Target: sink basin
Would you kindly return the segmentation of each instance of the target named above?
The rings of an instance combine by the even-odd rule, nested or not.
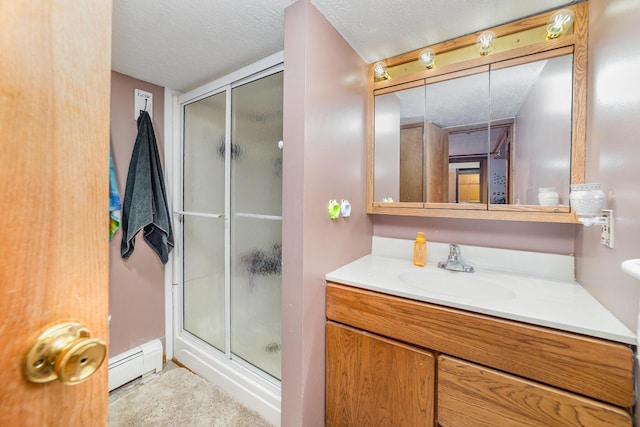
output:
[[[621,266],[624,272],[638,279],[640,279],[640,259],[631,259],[623,262]]]
[[[484,276],[480,276],[475,273],[467,273],[455,272],[433,268],[425,268],[421,270],[404,271],[397,276],[404,284],[411,287],[414,291],[428,296],[452,298],[463,300],[506,300],[515,298],[516,294],[512,291],[500,285],[495,279]]]

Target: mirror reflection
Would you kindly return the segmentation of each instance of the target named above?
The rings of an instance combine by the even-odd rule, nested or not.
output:
[[[423,202],[424,198],[424,165],[423,161],[424,149],[424,139],[423,130],[425,119],[424,111],[425,107],[425,85],[383,94],[375,97],[374,176],[374,200],[379,201]]]
[[[487,160],[488,150],[488,123],[490,115],[489,74],[483,66],[473,74],[429,84],[426,86],[427,119],[431,125],[432,139],[427,141],[427,147],[433,140],[437,142],[435,147],[427,149],[431,157],[427,167],[431,190],[426,199],[425,203],[465,203],[482,204],[487,203],[486,181],[488,164]],[[428,169],[436,156],[442,156],[437,167]],[[443,145],[439,141],[446,141]]]
[[[542,204],[567,204],[570,180],[572,88],[572,54],[533,62],[509,61],[475,69],[453,78],[439,77],[418,82],[411,88],[375,95],[374,140],[374,202],[473,204],[473,208],[483,205],[539,205],[539,190],[557,190],[558,200],[546,198]]]
[[[505,203],[518,205],[559,204],[568,205],[568,199],[571,175],[572,103],[573,89],[573,54],[502,68],[497,65],[491,68],[491,96],[492,102],[491,117],[492,121],[508,120],[512,122],[513,137],[508,139],[508,145],[505,149],[507,154],[504,159],[494,157],[490,159],[492,172],[491,183],[495,187],[490,189],[491,193],[505,191]],[[541,189],[556,190],[558,197],[556,203],[541,202],[538,197]],[[502,203],[498,200],[489,200],[493,203]]]

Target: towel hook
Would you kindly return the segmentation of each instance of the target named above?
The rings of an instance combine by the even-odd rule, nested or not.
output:
[[[145,103],[144,108],[143,112],[144,110],[146,113],[147,105],[148,98],[145,98]]]

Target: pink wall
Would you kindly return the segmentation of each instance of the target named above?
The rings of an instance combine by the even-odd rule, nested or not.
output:
[[[164,267],[156,255],[142,239],[141,232],[136,239],[135,251],[127,261],[120,257],[121,230],[118,230],[109,245],[110,251],[109,268],[111,329],[109,355],[115,355],[156,338],[164,338]],[[111,113],[111,149],[121,198],[124,198],[125,187],[128,168],[137,132],[136,122],[134,118],[134,89],[141,89],[153,93],[153,123],[159,151],[162,157],[164,142],[163,136],[164,124],[164,91],[162,87],[141,81],[116,72],[112,72]]]
[[[375,236],[409,239],[415,239],[416,231],[424,231],[427,241],[507,249],[564,254],[574,254],[574,225],[545,223],[527,223],[506,221],[473,220],[438,218],[401,217],[377,215],[373,217],[374,223],[374,232]]]
[[[640,3],[636,0],[589,1],[589,19],[587,145],[586,182],[600,182],[606,195],[605,208],[614,210],[615,246],[612,250],[600,244],[600,227],[578,228],[576,246],[578,280],[612,312],[631,329],[635,332],[640,294],[640,282],[620,270],[620,263],[626,259],[640,257],[640,170],[638,163],[640,156],[640,145],[638,139],[640,132],[640,80],[637,75],[640,64],[640,26]]]
[[[365,212],[366,165],[365,125],[366,121],[366,65],[308,0],[299,0],[285,9],[284,151],[283,194],[282,383],[282,426],[324,426],[324,373],[325,273],[370,252],[372,225]],[[352,215],[349,219],[329,220],[326,209],[329,199],[349,199],[353,207]]]

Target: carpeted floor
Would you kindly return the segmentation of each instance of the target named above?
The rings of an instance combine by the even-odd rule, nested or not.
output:
[[[172,369],[165,369],[160,373],[122,390],[115,390],[110,394],[109,413],[109,427],[141,427],[145,426],[166,427],[273,427],[258,414],[240,404],[214,385],[185,369],[177,367]]]

